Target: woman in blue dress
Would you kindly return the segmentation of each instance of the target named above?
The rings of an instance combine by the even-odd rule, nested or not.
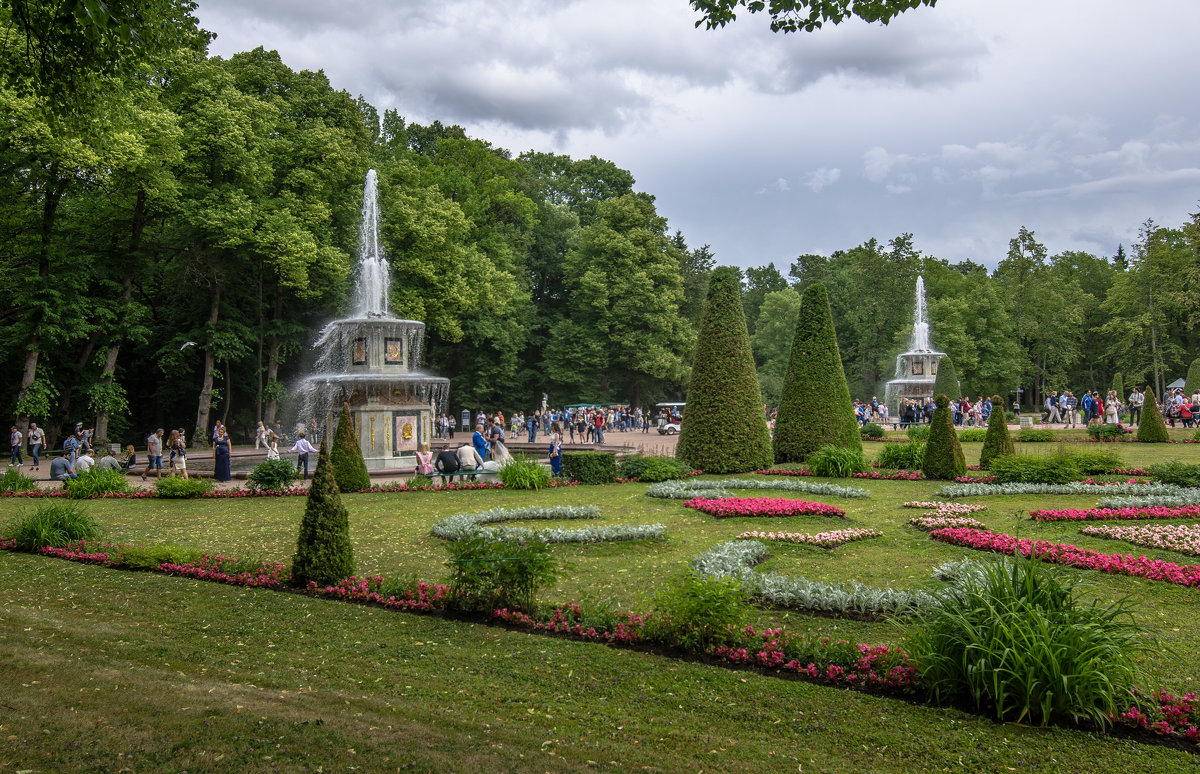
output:
[[[214,480],[221,482],[231,481],[231,450],[230,441],[223,427],[219,427],[213,446],[214,456]]]
[[[551,428],[551,440],[549,452],[549,458],[552,470],[553,476],[559,478],[562,474],[562,455],[561,448],[562,442],[561,429],[556,421]]]

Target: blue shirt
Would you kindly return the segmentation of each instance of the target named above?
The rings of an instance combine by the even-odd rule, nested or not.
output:
[[[490,445],[479,430],[474,432],[472,440],[472,444],[477,452],[478,452],[481,458],[486,458]]]

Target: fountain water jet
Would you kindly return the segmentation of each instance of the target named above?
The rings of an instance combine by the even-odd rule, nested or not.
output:
[[[365,180],[356,274],[354,316],[330,322],[324,327],[313,346],[318,351],[313,374],[303,379],[300,387],[301,421],[323,423],[329,437],[343,403],[349,404],[359,444],[369,470],[411,465],[413,460],[398,461],[397,457],[413,457],[419,443],[432,441],[434,420],[448,400],[449,380],[417,370],[421,355],[425,325],[421,321],[399,319],[389,313],[390,268],[378,239],[379,218],[376,171],[369,170]]]
[[[890,409],[896,410],[900,399],[923,400],[932,396],[934,383],[936,379],[938,363],[945,354],[932,349],[930,338],[930,326],[928,321],[925,288],[922,276],[917,276],[913,331],[909,344],[909,351],[898,354],[895,377],[886,384],[885,399]]]

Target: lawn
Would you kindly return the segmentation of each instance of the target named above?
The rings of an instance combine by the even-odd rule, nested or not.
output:
[[[0,551],[0,641],[5,715],[0,727],[0,772],[33,769],[230,771],[235,770],[474,770],[823,771],[923,771],[1197,769],[1197,759],[1183,752],[1074,731],[1025,729],[958,712],[646,654],[290,595],[91,567]],[[831,549],[776,544],[762,569],[826,580],[936,589],[929,570],[945,560],[983,555],[937,542],[904,525],[914,513],[904,501],[934,499],[935,482],[841,481],[870,489],[866,501],[799,495],[845,509],[845,518],[715,519],[674,502],[646,498],[644,484],[562,488],[535,493],[501,491],[346,495],[359,574],[414,575],[431,581],[445,578],[447,553],[428,528],[441,517],[493,507],[538,504],[597,504],[606,523],[664,523],[665,542],[553,547],[565,572],[558,585],[541,594],[545,603],[594,598],[646,610],[655,592],[684,571],[691,556],[751,528],[814,532],[847,527],[874,527],[884,536]],[[292,497],[192,501],[102,500],[87,505],[112,540],[189,546],[233,555],[290,560],[304,500]],[[1147,580],[1063,568],[1099,599],[1134,599],[1137,618],[1165,644],[1145,662],[1157,685],[1178,692],[1200,689],[1200,591]],[[974,515],[993,529],[1113,552],[1131,552],[1191,565],[1195,558],[1082,536],[1078,524],[1031,522],[1031,507],[1091,507],[1090,497],[1006,497],[975,499],[989,508]],[[892,623],[847,621],[782,611],[760,611],[757,622],[877,644],[903,642],[904,629]],[[1200,463],[1200,445],[1112,445],[1132,468],[1170,459]],[[0,499],[0,523],[34,502]],[[1028,444],[1028,453],[1050,453],[1054,444]],[[980,444],[967,444],[968,462],[977,461]]]

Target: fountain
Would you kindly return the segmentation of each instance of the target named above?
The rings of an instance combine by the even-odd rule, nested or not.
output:
[[[926,298],[923,277],[918,276],[916,286],[916,299],[913,331],[908,351],[900,353],[897,357],[895,377],[886,384],[885,400],[891,410],[896,410],[900,399],[924,400],[932,396],[934,383],[936,379],[938,364],[945,353],[933,350],[930,341],[930,328],[927,316]]]
[[[369,470],[414,465],[413,459],[401,461],[401,457],[413,457],[420,442],[432,442],[434,418],[446,407],[450,380],[417,370],[421,355],[425,324],[419,321],[400,319],[387,312],[390,283],[389,265],[379,243],[379,218],[376,171],[372,169],[367,173],[364,189],[353,316],[326,324],[313,346],[318,352],[313,373],[301,381],[301,422],[323,422],[329,438],[343,403],[349,404],[359,444]]]

